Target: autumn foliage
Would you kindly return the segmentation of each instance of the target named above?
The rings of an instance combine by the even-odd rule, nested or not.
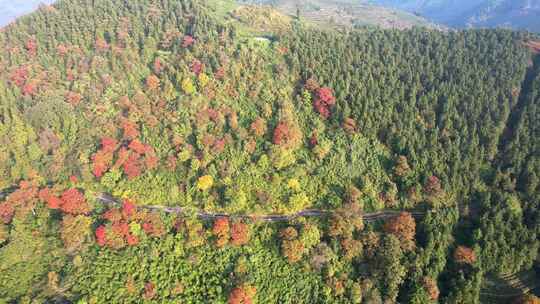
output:
[[[116,140],[105,136],[101,141],[101,149],[96,152],[91,158],[93,162],[93,173],[98,178],[102,177],[104,173],[113,168],[116,169],[122,168],[128,179],[133,179],[141,175],[143,169],[155,169],[159,164],[159,159],[156,154],[154,149],[149,145],[143,143],[137,138],[132,139],[127,146],[120,146]],[[126,123],[124,131],[126,137],[138,136],[138,132],[131,123]],[[116,161],[114,161],[116,154]]]
[[[161,219],[160,215],[156,213],[138,210],[135,204],[128,200],[124,200],[121,208],[111,208],[102,215],[102,219],[107,221],[105,224],[98,227],[95,232],[96,241],[99,246],[105,246],[114,249],[120,249],[126,246],[135,246],[140,242],[140,238],[145,235],[148,237],[162,237],[166,232],[165,225]]]
[[[229,241],[230,236],[229,234],[230,230],[230,226],[228,218],[224,217],[220,217],[214,221],[212,232],[217,238],[217,240],[216,244],[218,247],[222,247],[226,245]]]
[[[280,121],[274,130],[273,135],[273,143],[280,146],[284,148],[295,148],[300,144],[302,136],[301,130],[294,124],[290,122],[284,121]]]
[[[455,249],[454,254],[454,259],[457,263],[462,264],[473,264],[476,260],[476,256],[474,252],[471,248],[463,246],[459,246]]]
[[[239,222],[234,222],[231,226],[231,244],[235,246],[240,246],[248,243],[250,239],[250,230],[248,225],[242,222],[238,221]]]
[[[331,88],[325,87],[320,87],[315,89],[313,85],[308,86],[314,88],[313,94],[314,94],[313,106],[316,111],[320,114],[322,118],[326,119],[330,117],[331,113],[331,108],[334,106],[336,101]]]
[[[249,285],[244,284],[240,286],[233,289],[229,295],[228,302],[228,304],[252,304],[254,298],[256,294],[256,288]]]
[[[414,241],[416,224],[414,219],[409,212],[402,212],[400,215],[387,221],[384,226],[384,230],[388,233],[395,235],[400,241],[401,245],[404,250],[411,250],[416,246]]]

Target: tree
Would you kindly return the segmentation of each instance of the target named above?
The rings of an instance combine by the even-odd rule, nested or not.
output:
[[[242,285],[234,288],[229,295],[228,299],[228,303],[231,304],[252,304],[254,298],[256,294],[256,288],[246,284]]]
[[[285,121],[280,121],[274,130],[273,137],[273,143],[287,149],[290,148],[294,148],[298,146],[301,142],[302,133],[295,125]]]
[[[439,297],[440,292],[438,287],[437,284],[436,280],[430,277],[424,277],[422,280],[422,285],[431,300],[436,301]]]
[[[463,246],[459,246],[455,249],[454,254],[454,259],[457,263],[462,264],[470,264],[470,265],[474,264],[476,260],[476,256],[474,252],[471,248]]]
[[[160,81],[158,77],[157,76],[153,74],[146,78],[146,85],[149,91],[154,91],[158,89],[160,85]]]
[[[250,239],[250,233],[249,226],[243,222],[237,221],[232,224],[231,229],[231,244],[235,246],[240,246],[244,245],[248,243]]]
[[[78,191],[78,190],[74,188],[67,189],[69,190],[64,191],[61,197],[62,203],[60,208],[63,212],[74,215],[84,214],[88,214],[91,210],[91,208],[86,201],[82,193]]]
[[[91,236],[91,232],[92,218],[82,215],[65,215],[62,220],[61,237],[67,250],[71,252],[82,249],[84,245]]]
[[[212,176],[208,175],[204,175],[199,178],[197,182],[197,188],[202,191],[205,191],[209,189],[213,186],[214,181]]]
[[[195,87],[191,79],[190,78],[186,78],[182,81],[181,86],[183,91],[188,95],[193,95],[196,91]]]
[[[216,245],[219,247],[222,247],[226,245],[229,241],[229,234],[230,230],[229,219],[225,217],[218,217],[214,222],[213,228],[212,229],[212,233],[217,237],[217,241]]]
[[[260,117],[259,117],[253,121],[250,127],[251,130],[255,136],[260,137],[264,136],[266,132],[267,127],[266,122],[266,120]]]
[[[397,159],[396,163],[394,167],[394,174],[399,177],[403,177],[409,174],[410,170],[411,170],[406,157],[402,155],[400,155]]]
[[[386,222],[384,226],[384,230],[388,233],[395,235],[400,241],[401,246],[405,250],[411,250],[415,247],[415,243],[414,239],[416,230],[416,224],[414,219],[409,212],[402,212],[398,216],[391,219]]]
[[[185,35],[183,38],[182,46],[185,48],[187,48],[194,44],[195,43],[195,39],[193,37],[189,35]]]

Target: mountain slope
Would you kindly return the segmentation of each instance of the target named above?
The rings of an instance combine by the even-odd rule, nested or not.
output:
[[[417,13],[430,19],[447,25],[461,27],[508,27],[520,29],[526,29],[534,31],[540,31],[540,1],[536,0],[504,0],[500,1],[492,0],[475,0],[471,1],[455,0],[432,1],[418,0],[397,1],[393,0],[372,0],[371,3],[393,7]]]
[[[378,26],[385,28],[396,28],[400,29],[409,28],[414,26],[435,27],[437,26],[423,18],[407,12],[377,5],[373,5],[356,1],[345,0],[256,0],[254,1],[240,1],[241,3],[270,5],[272,7],[288,15],[296,16],[299,12],[300,16],[321,26],[361,26],[365,25]]]

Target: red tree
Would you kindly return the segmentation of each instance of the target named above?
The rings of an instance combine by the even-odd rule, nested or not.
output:
[[[333,94],[333,90],[330,88],[326,87],[322,87],[317,90],[317,95],[318,99],[319,99],[327,105],[330,106],[335,104],[335,98]]]
[[[248,243],[250,239],[250,236],[249,227],[247,224],[240,222],[236,222],[232,224],[231,229],[231,243],[236,246],[240,246]]]
[[[191,70],[194,74],[198,76],[203,70],[204,69],[204,65],[198,60],[197,59],[193,59],[193,60],[190,67],[191,67]]]
[[[29,72],[27,67],[26,66],[22,66],[17,68],[11,73],[10,77],[10,81],[18,87],[21,88],[26,82],[29,76]]]
[[[103,137],[101,140],[102,150],[108,152],[113,152],[115,151],[118,144],[118,143],[116,140],[116,139],[108,137]]]
[[[124,172],[128,177],[128,179],[133,179],[141,175],[141,169],[139,161],[139,156],[138,154],[134,154],[132,153],[127,160],[123,165]]]
[[[276,127],[274,130],[273,137],[273,143],[277,145],[281,145],[282,144],[287,140],[289,131],[289,126],[284,122],[280,122]]]
[[[73,188],[64,191],[61,198],[62,202],[60,207],[63,212],[71,214],[85,214],[90,213],[91,209],[84,197],[77,189]]]
[[[135,204],[130,201],[126,199],[126,200],[123,201],[122,210],[122,214],[125,219],[128,219],[135,214],[136,210],[136,208]]]
[[[105,246],[107,242],[106,237],[106,230],[105,226],[102,225],[97,228],[95,233],[96,239],[97,242],[99,246]]]
[[[0,204],[0,218],[4,224],[6,224],[10,223],[13,217],[14,213],[14,207],[7,203],[2,203],[4,204]]]
[[[195,39],[191,36],[189,35],[187,35],[183,37],[183,41],[182,45],[185,49],[186,48],[194,44],[195,43]]]

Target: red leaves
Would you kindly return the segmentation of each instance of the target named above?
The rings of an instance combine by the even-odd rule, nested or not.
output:
[[[156,58],[154,61],[153,65],[153,69],[154,73],[159,75],[163,69],[163,66],[161,62],[160,58]]]
[[[313,88],[311,89],[316,90],[315,94],[315,98],[313,102],[313,106],[316,111],[326,120],[331,114],[330,108],[335,104],[335,98],[332,89],[327,87],[322,87],[318,88],[318,84],[309,82],[311,83],[306,83],[306,87]]]
[[[27,81],[22,88],[22,91],[23,95],[30,96],[36,95],[38,87],[38,82],[35,80],[29,80],[31,81]]]
[[[118,144],[117,140],[113,138],[107,137],[103,137],[101,140],[102,150],[108,152],[113,152],[115,151]]]
[[[236,222],[232,224],[231,231],[231,243],[235,246],[240,246],[248,243],[250,239],[250,234],[249,227],[247,224],[240,222]]]
[[[128,235],[127,235],[126,239],[129,246],[134,246],[138,244],[139,243],[139,239],[135,236],[130,234]]]
[[[6,224],[10,223],[13,217],[14,213],[14,209],[12,205],[7,203],[0,204],[0,218],[4,224]]]
[[[128,148],[134,151],[138,154],[144,154],[146,150],[146,146],[137,139],[135,139],[129,144]]]
[[[96,152],[92,157],[93,165],[93,172],[96,177],[101,177],[109,168],[112,163],[114,151],[116,150],[118,143],[114,138],[107,137],[103,137],[101,140],[102,147],[100,151]]]
[[[84,197],[77,189],[73,188],[67,190],[63,193],[61,198],[62,202],[60,208],[63,212],[71,214],[85,214],[90,213],[91,209]]]
[[[125,118],[122,122],[122,127],[124,134],[124,139],[128,139],[130,140],[135,138],[139,136],[140,135],[137,124]]]
[[[454,254],[454,258],[457,263],[464,264],[473,264],[476,260],[476,256],[474,252],[471,248],[463,246],[458,246],[455,251]]]
[[[253,298],[255,297],[256,293],[256,288],[244,284],[244,285],[234,288],[231,292],[228,299],[228,304],[252,304],[253,302]]]
[[[141,167],[139,161],[139,155],[134,153],[132,154],[130,154],[130,155],[126,162],[124,162],[123,167],[124,172],[130,180],[140,176],[141,172]]]
[[[136,210],[136,206],[132,202],[128,200],[124,200],[123,202],[122,209],[122,214],[124,218],[128,219],[135,214]]]
[[[47,205],[50,209],[60,209],[60,208],[62,204],[62,200],[59,198],[53,195],[54,196],[50,196],[47,200],[46,199]]]
[[[114,169],[122,168],[129,180],[138,177],[142,172],[144,166],[147,169],[153,169],[157,167],[159,163],[159,159],[156,155],[154,149],[149,145],[144,144],[136,138],[129,143],[128,148],[123,147],[118,151],[116,163],[111,167]],[[118,143],[114,138],[105,137],[101,139],[102,148],[92,156],[93,163],[94,175],[99,178],[110,169],[112,164],[115,153],[118,147]],[[129,137],[136,135],[138,135],[138,131],[129,122],[125,124],[124,132],[127,132]],[[141,157],[144,155],[144,159]]]
[[[79,94],[75,92],[70,91],[65,94],[66,103],[67,102],[71,104],[71,105],[75,106],[79,104],[82,98],[83,97]]]
[[[149,300],[155,297],[156,293],[155,286],[153,283],[149,282],[145,284],[145,285],[143,297],[144,299]]]
[[[335,104],[335,97],[333,96],[333,92],[331,88],[326,87],[322,87],[317,90],[317,95],[318,99],[319,99],[328,106],[331,106]]]
[[[195,39],[191,36],[189,35],[185,35],[183,38],[182,47],[186,48],[189,47],[195,43]]]
[[[204,69],[204,65],[198,60],[197,59],[193,59],[193,60],[190,67],[192,72],[196,75],[198,76],[203,70]]]
[[[273,143],[277,145],[281,145],[286,139],[288,135],[288,129],[289,129],[288,125],[284,122],[280,122],[276,127],[274,130],[273,137]]]
[[[329,108],[323,101],[319,99],[315,99],[313,103],[313,105],[316,111],[325,119],[329,118],[331,113]]]
[[[146,80],[146,85],[149,90],[153,91],[159,88],[160,84],[160,81],[158,77],[154,75],[150,75]]]
[[[26,66],[22,66],[17,68],[11,73],[10,77],[10,81],[18,87],[21,88],[26,82],[29,76],[29,72],[27,67]]]
[[[293,123],[285,121],[280,121],[274,130],[273,135],[273,143],[282,147],[287,148],[294,148],[298,146],[301,142],[302,133],[298,126]]]
[[[81,214],[88,214],[91,210],[82,193],[75,188],[71,188],[63,192],[62,196],[60,198],[54,195],[49,188],[45,188],[40,190],[38,195],[39,199],[46,202],[48,207],[51,209],[59,209],[65,213],[76,215]]]
[[[95,234],[96,238],[96,242],[97,242],[99,246],[105,246],[107,242],[106,237],[106,227],[102,225],[97,228]]]

